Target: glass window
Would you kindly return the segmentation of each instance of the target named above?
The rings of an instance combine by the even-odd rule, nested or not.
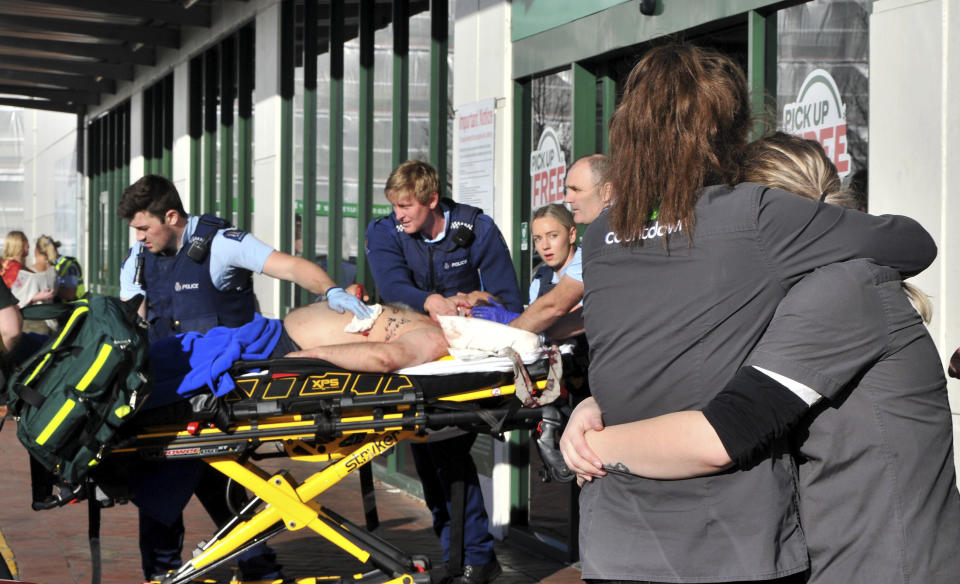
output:
[[[531,127],[530,182],[531,211],[550,203],[562,202],[564,197],[564,182],[567,169],[572,162],[572,72],[568,69],[536,78],[531,80]],[[531,247],[531,275],[537,268],[541,260]],[[522,288],[526,288],[527,283],[522,282]]]
[[[22,229],[25,221],[23,201],[24,184],[23,147],[24,141],[23,110],[0,105],[0,224],[3,234],[14,229]]]
[[[866,176],[868,164],[869,15],[871,2],[867,0],[815,0],[783,10],[778,13],[777,80],[777,110],[780,130],[818,140],[833,161],[846,184],[859,191],[866,201]]]

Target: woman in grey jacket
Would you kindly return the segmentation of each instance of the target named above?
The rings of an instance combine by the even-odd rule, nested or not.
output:
[[[750,123],[748,92],[742,71],[729,58],[711,51],[683,45],[652,48],[631,72],[610,129],[615,202],[588,231],[583,241],[585,326],[591,350],[590,384],[606,425],[623,424],[672,412],[702,408],[741,367],[790,287],[819,266],[867,256],[908,276],[927,267],[937,252],[929,235],[916,222],[904,217],[875,217],[826,205],[755,184],[736,184]],[[790,455],[782,453],[748,469],[668,482],[615,472],[585,485],[580,497],[581,515],[580,545],[584,579],[595,581],[696,582],[784,581],[807,570],[807,553],[799,523]]]

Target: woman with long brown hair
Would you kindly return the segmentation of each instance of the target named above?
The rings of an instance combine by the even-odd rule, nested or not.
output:
[[[924,269],[936,255],[931,238],[916,222],[904,217],[876,217],[840,209],[755,184],[736,185],[751,122],[745,78],[737,65],[723,54],[687,45],[672,45],[650,49],[630,74],[610,129],[615,204],[590,227],[583,241],[585,325],[591,352],[590,385],[606,426],[702,407],[736,373],[761,335],[786,291],[805,274],[820,266],[857,257],[871,257],[908,275]],[[807,555],[798,520],[791,459],[784,454],[749,469],[669,482],[637,477],[623,469],[586,484],[581,493],[580,545],[584,579],[595,581],[696,582],[794,581],[807,567]]]

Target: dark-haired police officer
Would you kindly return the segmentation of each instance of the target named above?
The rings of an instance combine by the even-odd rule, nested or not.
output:
[[[363,318],[371,314],[366,305],[340,288],[320,267],[302,258],[279,252],[246,232],[230,228],[227,222],[212,216],[188,216],[174,184],[160,175],[146,175],[126,189],[118,205],[118,214],[129,222],[137,238],[120,270],[120,297],[126,299],[142,293],[146,297],[140,313],[149,321],[151,342],[186,331],[203,333],[216,326],[239,326],[252,320],[257,306],[252,284],[253,271],[294,283],[316,294],[325,294],[330,306],[340,312],[347,310]],[[148,579],[180,566],[183,537],[182,511],[194,490],[213,520],[220,526],[233,515],[226,500],[226,477],[199,463],[167,462],[138,477],[133,486],[140,516],[140,545],[144,574]],[[280,578],[272,550],[260,545],[238,558],[244,581]]]
[[[510,310],[519,311],[522,306],[518,283],[505,241],[493,220],[479,209],[439,197],[439,182],[435,169],[425,162],[410,160],[397,167],[388,178],[384,192],[394,208],[391,215],[372,221],[366,231],[366,252],[379,293],[385,302],[401,302],[432,317],[458,314],[457,304],[451,297],[457,293],[484,290],[496,296]],[[469,453],[476,434],[466,434],[445,440],[412,445],[415,464],[423,486],[425,499],[433,514],[434,529],[440,538],[444,556],[454,575],[459,571],[460,557],[464,565],[460,582],[467,584],[487,583],[497,577],[502,571],[495,557],[476,469]],[[462,480],[465,490],[463,549],[451,549],[451,522],[450,517],[451,485]]]

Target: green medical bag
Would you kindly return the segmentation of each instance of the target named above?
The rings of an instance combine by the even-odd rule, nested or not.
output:
[[[97,465],[118,429],[140,406],[148,394],[150,385],[146,376],[148,349],[147,327],[136,311],[143,297],[138,296],[126,302],[114,297],[89,294],[84,298],[64,304],[30,306],[22,310],[26,319],[59,319],[62,328],[50,338],[39,351],[18,366],[7,383],[10,411],[18,419],[17,436],[34,458],[66,483],[77,484]]]

